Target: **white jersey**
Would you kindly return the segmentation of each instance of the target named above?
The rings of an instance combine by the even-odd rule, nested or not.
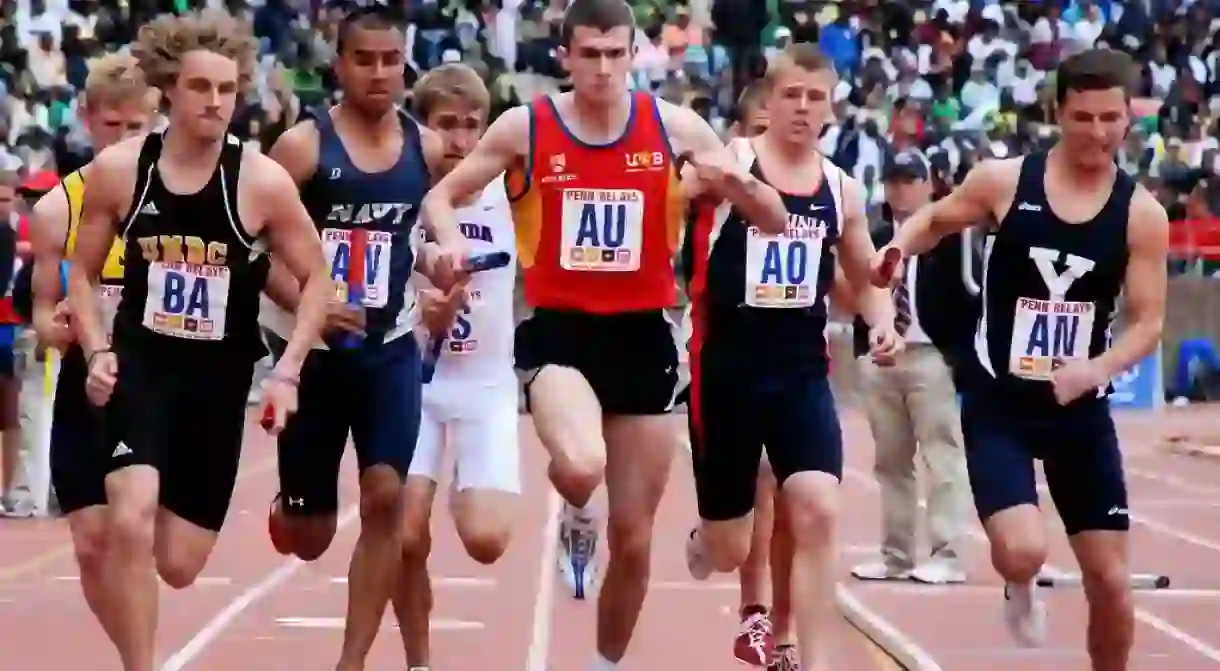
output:
[[[464,309],[442,345],[432,384],[442,383],[450,379],[468,381],[474,378],[491,382],[499,382],[512,376],[515,321],[514,316],[514,297],[516,277],[516,257],[515,234],[508,198],[503,179],[498,178],[487,186],[475,204],[457,209],[457,218],[461,231],[468,240],[472,255],[506,251],[513,258],[506,267],[475,273],[468,287],[468,307]],[[426,279],[421,279],[420,284],[428,286]]]

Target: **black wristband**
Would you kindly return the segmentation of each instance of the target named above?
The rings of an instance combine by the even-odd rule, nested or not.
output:
[[[96,350],[90,354],[87,360],[86,365],[86,369],[91,369],[94,360],[96,356],[103,353],[108,353],[112,351],[109,347]]]

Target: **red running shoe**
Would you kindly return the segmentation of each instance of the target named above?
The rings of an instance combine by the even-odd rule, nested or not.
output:
[[[772,625],[766,609],[755,607],[747,607],[742,610],[742,620],[740,632],[734,641],[733,650],[734,656],[738,661],[752,666],[765,668],[773,662],[775,647]]]
[[[280,506],[280,497],[278,493],[270,505],[268,517],[268,533],[273,546],[278,553],[286,556],[292,553],[288,532],[284,523]]]

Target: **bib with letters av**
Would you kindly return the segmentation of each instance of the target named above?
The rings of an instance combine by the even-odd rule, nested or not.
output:
[[[725,202],[711,212],[704,210],[693,222],[693,229],[684,241],[684,260],[690,292],[695,298],[695,319],[706,325],[705,347],[714,348],[719,342],[732,349],[736,344],[750,344],[752,363],[762,357],[784,368],[801,367],[826,371],[828,362],[825,334],[828,312],[827,296],[835,276],[834,248],[840,238],[843,224],[842,188],[845,176],[829,159],[822,159],[822,181],[803,194],[780,193],[788,212],[788,228],[782,235],[766,235]],[[741,165],[762,181],[768,181],[760,168],[750,142],[736,139],[730,146]]]
[[[162,133],[147,135],[140,153],[131,210],[121,231],[125,241],[125,269],[122,295],[117,310],[114,334],[116,347],[129,343],[143,350],[162,347],[189,356],[260,358],[263,353],[257,322],[260,293],[266,280],[268,265],[261,242],[247,233],[238,216],[238,187],[242,157],[242,144],[235,136],[226,136],[212,179],[196,194],[171,193],[162,182],[157,166],[163,147]]]
[[[399,115],[404,137],[401,155],[393,167],[381,173],[366,173],[356,167],[337,132],[330,113],[320,114],[316,121],[319,137],[318,168],[302,190],[302,197],[318,229],[333,279],[346,283],[348,275],[352,231],[367,235],[364,296],[363,303],[367,310],[366,331],[370,341],[392,339],[409,332],[413,325],[414,291],[409,285],[415,257],[413,245],[417,238],[414,233],[420,203],[430,184],[429,172],[424,158],[419,125],[403,111]]]
[[[983,311],[975,337],[976,351],[987,380],[1008,399],[1047,408],[1057,407],[1049,381],[1054,370],[1068,362],[1098,357],[1110,346],[1112,324],[1127,269],[1129,209],[1136,183],[1119,170],[1110,197],[1094,218],[1082,223],[1066,223],[1055,215],[1047,201],[1045,183],[1047,153],[1025,156],[1012,206],[995,233],[987,238],[984,250]],[[1109,394],[1109,386],[1077,402],[1090,403]]]

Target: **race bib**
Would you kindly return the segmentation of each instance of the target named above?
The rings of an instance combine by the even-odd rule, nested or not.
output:
[[[468,292],[467,306],[458,315],[442,348],[443,352],[451,355],[462,356],[467,356],[477,353],[479,347],[479,343],[476,333],[477,318],[480,307],[483,303],[482,291],[475,289]]]
[[[637,190],[564,189],[563,194],[561,244],[561,265],[564,269],[578,271],[627,272],[639,270],[640,264],[644,211],[644,194]]]
[[[1090,302],[1074,302],[1018,298],[1015,311],[1009,369],[1014,376],[1032,380],[1049,380],[1053,371],[1069,361],[1087,359],[1095,315],[1095,305]]]
[[[392,245],[392,234],[384,231],[361,231],[367,238],[365,258],[363,298],[362,305],[367,308],[385,308],[389,298],[389,274]],[[339,300],[346,302],[350,263],[352,230],[327,228],[322,231],[323,248],[331,270],[331,277],[341,285]]]
[[[117,312],[123,289],[121,285],[101,285],[98,291],[104,325],[108,336],[112,335],[114,322]]]
[[[812,306],[816,299],[816,288],[825,234],[825,226],[792,228],[782,235],[763,234],[757,227],[749,226],[746,235],[745,300],[747,306],[765,308],[803,308]]]
[[[230,285],[230,271],[229,267],[179,263],[152,262],[148,271],[148,289],[144,313],[144,326],[155,333],[174,337],[198,340],[219,340],[224,337],[227,302]]]

